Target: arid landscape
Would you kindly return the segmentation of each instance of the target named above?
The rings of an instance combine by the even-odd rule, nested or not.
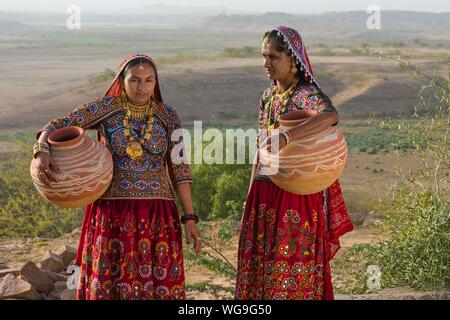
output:
[[[384,212],[376,206],[385,195],[389,186],[398,180],[397,170],[414,170],[420,162],[412,149],[396,151],[390,147],[392,136],[373,125],[373,121],[385,119],[408,122],[419,99],[418,93],[427,80],[416,75],[411,69],[399,66],[392,60],[366,54],[363,49],[367,44],[374,50],[405,61],[440,79],[447,79],[450,50],[450,14],[387,12],[383,29],[374,31],[365,29],[365,12],[323,14],[320,18],[278,14],[255,16],[186,17],[181,20],[141,15],[133,22],[133,16],[88,16],[81,30],[67,30],[61,16],[46,17],[52,23],[45,23],[45,17],[38,15],[5,14],[0,11],[0,160],[6,167],[28,155],[31,160],[31,146],[35,132],[48,121],[73,109],[78,105],[104,93],[121,59],[131,52],[145,52],[157,59],[165,102],[175,107],[186,127],[190,128],[194,121],[203,121],[203,127],[256,127],[258,98],[269,83],[265,76],[259,51],[262,33],[273,25],[284,24],[300,28],[303,32],[317,79],[340,113],[339,128],[346,134],[350,150],[347,166],[340,180],[355,230],[342,238],[341,253],[354,245],[389,239],[389,235],[377,224],[386,218]],[[10,237],[0,232],[0,269],[16,268],[29,261],[39,262],[48,250],[54,250],[63,245],[77,246],[79,229],[54,236],[38,236]],[[188,299],[231,299],[234,281],[202,264],[186,259]],[[352,276],[337,266],[333,274],[335,289],[341,299],[386,298],[415,299],[439,297],[449,299],[448,290],[418,292],[408,288],[385,288],[372,296],[353,295],[340,287]],[[238,236],[236,231],[229,239],[222,253],[235,266]],[[218,228],[224,220],[203,222],[208,230]],[[3,221],[0,228],[7,230],[9,225]],[[2,189],[7,182],[0,179]],[[15,198],[14,193],[4,197]],[[215,253],[206,247],[205,252]],[[432,94],[425,91],[425,98]]]

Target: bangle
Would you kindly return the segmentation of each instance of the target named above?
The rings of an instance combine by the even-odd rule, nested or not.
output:
[[[36,158],[38,154],[42,152],[45,153],[50,153],[50,147],[48,143],[36,142],[33,146],[33,158]]]
[[[285,130],[280,133],[280,134],[284,136],[286,140],[286,144],[289,144],[290,140],[290,134],[288,130]]]
[[[199,217],[195,214],[186,214],[181,217],[181,223],[185,224],[187,220],[194,220],[196,224],[197,223],[199,222]]]

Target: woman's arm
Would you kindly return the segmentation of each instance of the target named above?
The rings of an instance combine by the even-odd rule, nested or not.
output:
[[[293,128],[288,130],[290,138],[290,140],[302,138],[314,134],[319,133],[331,126],[337,123],[339,119],[338,113],[333,111],[334,112],[322,112],[312,117],[306,121]],[[279,150],[281,150],[286,146],[287,142],[285,136],[280,133],[278,135],[272,136],[262,143],[262,148],[267,148],[268,151],[271,152],[272,139],[277,138],[278,140]]]
[[[58,169],[52,160],[50,153],[39,152],[36,156],[36,160],[32,163],[36,168],[38,179],[48,187],[50,187],[51,183],[57,181],[53,172],[59,172],[59,167]],[[38,143],[48,143],[47,139],[50,133],[49,131],[42,131],[38,139]]]
[[[181,203],[183,211],[186,214],[190,214],[194,213],[192,202],[192,199],[190,187],[190,183],[180,183],[176,185],[175,186],[175,190],[178,198]]]
[[[249,193],[255,176],[256,174],[258,159],[259,150],[257,150],[253,161],[252,168],[251,176],[249,185],[248,189],[248,193]]]
[[[49,131],[43,131],[39,136],[38,142],[44,143],[48,143],[48,140],[47,139],[50,133]]]
[[[184,214],[194,214],[190,184],[192,180],[192,177],[190,169],[187,163],[183,139],[182,135],[173,136],[173,133],[182,128],[181,122],[175,110],[167,105],[164,105],[164,109],[168,116],[168,128],[169,146],[166,155],[166,161],[170,179],[173,187],[181,204]],[[192,239],[194,239],[194,249],[197,255],[200,251],[201,247],[201,242],[199,232],[195,221],[191,220],[185,220],[185,231],[187,244],[190,244]]]
[[[322,112],[317,114],[301,124],[289,130],[288,129],[291,140],[305,137],[310,135],[319,133],[338,122],[339,116],[337,112]]]
[[[50,133],[58,129],[66,127],[75,126],[85,129],[94,129],[106,118],[110,116],[115,112],[120,111],[121,107],[116,103],[116,99],[112,97],[104,97],[99,99],[95,99],[87,103],[81,105],[72,111],[61,117],[56,118],[47,123],[41,130],[37,132],[37,139],[41,142],[45,142],[43,137],[41,141],[41,135],[46,134],[45,138],[47,138]]]
[[[319,133],[331,126],[336,125],[339,120],[339,116],[329,97],[321,90],[314,86],[309,87],[310,93],[305,95],[300,94],[294,98],[295,104],[297,110],[313,110],[319,113],[296,127],[289,130],[290,139],[299,139],[310,135]],[[285,142],[285,139],[281,139],[280,143]]]
[[[193,209],[191,192],[190,187],[190,183],[180,183],[175,186],[175,190],[178,198],[181,204],[184,214],[195,214]],[[201,248],[201,241],[199,233],[195,221],[191,220],[187,220],[185,226],[185,231],[187,244],[191,244],[192,238],[194,241],[194,251],[198,254]]]

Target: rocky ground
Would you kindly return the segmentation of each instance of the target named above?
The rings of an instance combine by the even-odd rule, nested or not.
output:
[[[39,263],[35,263],[31,261],[21,264],[19,267],[0,270],[0,300],[74,300],[76,293],[73,277],[70,272],[69,266],[76,257],[76,250],[68,246],[63,246],[54,252],[48,250]]]
[[[73,232],[57,239],[51,240],[41,238],[22,240],[11,240],[0,242],[0,300],[75,300],[75,289],[71,289],[73,278],[67,271],[67,267],[72,264],[75,258],[78,239],[80,235],[80,229],[75,229]],[[221,277],[205,268],[186,261],[187,266],[186,270],[187,286],[187,299],[194,300],[233,299],[232,290],[235,284],[225,278]],[[336,294],[336,300],[450,300],[450,289],[446,288],[423,292],[416,291],[409,288],[388,288],[361,295],[352,295]],[[367,230],[359,226],[354,232],[343,237],[341,245],[345,248],[361,241],[375,241],[379,239],[376,235],[368,235]],[[199,282],[216,290],[202,290],[198,288]],[[333,281],[335,285],[339,285],[339,281],[344,281],[336,276]],[[227,257],[234,250],[229,249],[230,253],[224,252]]]

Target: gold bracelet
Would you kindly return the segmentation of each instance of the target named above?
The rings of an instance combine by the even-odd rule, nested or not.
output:
[[[36,158],[38,154],[42,152],[43,153],[50,153],[50,147],[48,143],[36,142],[33,146],[33,158]]]

